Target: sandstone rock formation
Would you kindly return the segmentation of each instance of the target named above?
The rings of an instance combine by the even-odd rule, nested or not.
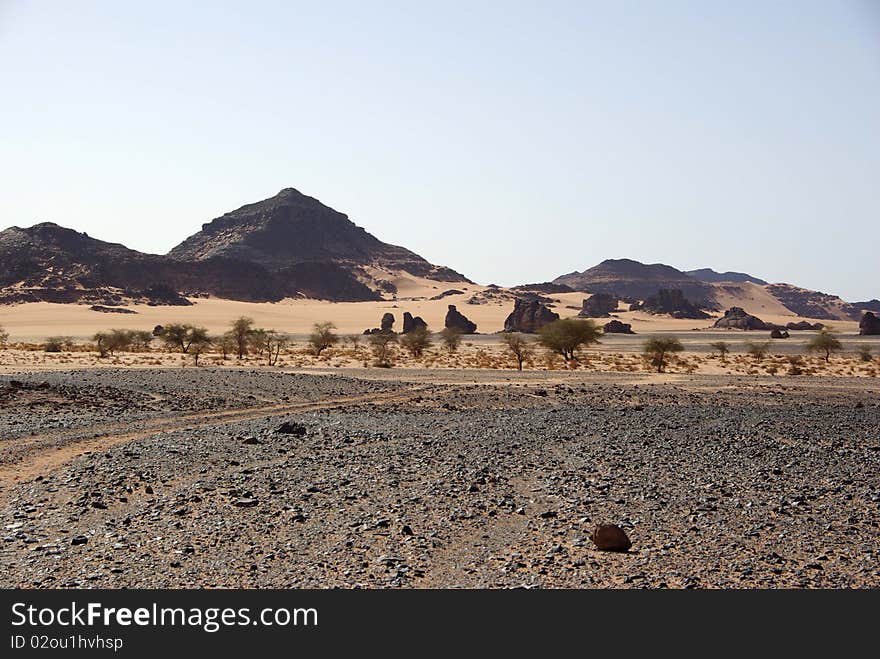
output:
[[[476,333],[477,325],[471,321],[458,311],[455,305],[449,305],[447,314],[445,318],[445,327],[448,328],[458,329],[462,334],[472,334]]]
[[[872,312],[869,311],[864,313],[859,325],[859,335],[880,335],[880,319]]]
[[[536,333],[544,325],[559,319],[559,315],[549,309],[536,297],[516,298],[513,309],[504,322],[504,332]]]
[[[605,324],[603,329],[605,333],[636,334],[632,329],[631,324],[625,323],[615,319]]]
[[[725,312],[723,317],[718,319],[714,324],[714,328],[727,329],[754,330],[764,330],[768,329],[768,325],[762,320],[754,316],[749,314],[743,309],[739,307],[732,307]]]
[[[801,321],[797,322],[790,322],[786,324],[786,329],[793,330],[814,331],[818,331],[824,328],[824,324],[820,323],[811,323],[807,321]]]
[[[607,317],[618,308],[618,299],[616,296],[604,293],[595,293],[589,298],[584,299],[582,303],[582,308],[578,316],[584,318],[600,318]]]
[[[422,329],[427,329],[428,325],[421,317],[417,316],[413,317],[410,312],[405,312],[403,316],[403,324],[402,333],[405,334]]]
[[[656,294],[649,297],[640,305],[630,306],[634,310],[642,310],[654,314],[668,314],[675,318],[700,319],[711,317],[701,310],[699,305],[692,302],[685,298],[683,291],[679,289],[660,289]]]

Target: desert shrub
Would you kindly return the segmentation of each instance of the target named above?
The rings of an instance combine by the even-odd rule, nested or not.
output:
[[[787,371],[788,375],[795,376],[803,374],[803,363],[801,357],[798,355],[788,356],[787,360],[789,365]]]
[[[727,356],[729,352],[729,344],[724,341],[718,341],[716,342],[710,343],[710,347],[716,352],[717,352],[722,362],[725,362]]]
[[[314,323],[312,334],[309,335],[308,342],[312,353],[316,356],[320,356],[321,352],[331,347],[339,342],[339,338],[333,331],[337,327],[331,322]]]
[[[415,358],[421,357],[425,351],[431,346],[433,338],[431,332],[425,327],[420,327],[404,335],[400,339],[400,344]]]
[[[524,362],[530,361],[534,354],[534,346],[526,337],[518,333],[507,333],[502,335],[502,342],[506,350],[512,354],[517,363],[518,370],[522,371]]]
[[[866,344],[862,344],[857,347],[856,352],[861,361],[866,362],[870,362],[873,358],[871,346]]]
[[[56,336],[47,338],[43,346],[45,352],[50,353],[60,353],[73,347],[73,340],[69,337]]]
[[[539,331],[538,342],[549,351],[561,355],[565,361],[577,361],[575,353],[584,346],[599,342],[602,332],[593,320],[561,319],[544,325]]]
[[[453,353],[457,352],[461,344],[462,338],[462,331],[454,327],[445,327],[439,334],[444,347],[448,352]]]
[[[355,335],[348,335],[345,339],[346,342],[350,347],[353,352],[357,354],[360,349],[360,344],[363,336],[354,334]]]
[[[826,362],[830,362],[830,357],[832,353],[842,350],[842,345],[838,338],[833,334],[829,328],[824,328],[808,342],[806,347],[808,352],[824,353],[824,358]]]
[[[393,365],[394,347],[398,343],[398,338],[397,334],[390,332],[376,333],[369,336],[369,341],[373,354],[375,360],[374,365],[378,367],[389,368]]]
[[[763,359],[767,354],[770,347],[770,341],[758,342],[747,341],[745,345],[747,353],[756,359]]]
[[[9,337],[8,333],[3,326],[0,326],[0,349],[5,348],[8,343]]]
[[[643,353],[651,365],[655,368],[658,373],[663,373],[668,363],[669,356],[673,353],[683,352],[684,347],[678,339],[674,337],[663,337],[661,336],[648,339],[643,343]]]
[[[221,360],[227,360],[229,354],[235,352],[237,347],[236,339],[231,331],[228,331],[223,334],[213,339],[213,344],[221,354]]]

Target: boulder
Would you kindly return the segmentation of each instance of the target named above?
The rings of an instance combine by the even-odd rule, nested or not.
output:
[[[797,322],[790,322],[785,325],[788,330],[818,331],[824,328],[824,325],[821,323],[810,323],[807,321],[801,321]]]
[[[449,305],[447,314],[445,320],[445,327],[459,330],[462,334],[472,334],[476,333],[477,325],[471,321],[457,310],[455,305]]]
[[[405,312],[403,316],[403,324],[402,333],[405,334],[421,329],[427,329],[428,325],[420,316],[413,317],[410,312]]]
[[[383,316],[380,322],[380,330],[383,332],[392,332],[395,321],[394,315],[387,311]]]
[[[749,314],[739,307],[732,307],[725,312],[723,317],[717,320],[714,324],[714,328],[730,329],[753,330],[764,330],[768,329],[768,325],[763,321],[755,316]]]
[[[785,339],[789,338],[789,333],[786,329],[774,328],[770,334],[770,339]]]
[[[872,312],[869,311],[864,313],[859,325],[859,335],[880,335],[880,319]]]
[[[630,324],[624,323],[618,320],[612,320],[605,324],[603,329],[605,333],[636,334],[632,329]]]
[[[605,551],[626,552],[631,548],[632,544],[625,532],[619,526],[612,524],[603,524],[596,527],[591,536],[591,539],[598,549]]]
[[[504,326],[504,332],[534,333],[547,324],[559,319],[559,315],[549,309],[536,297],[516,298],[514,308],[505,321]]]
[[[598,318],[607,317],[613,312],[617,310],[618,305],[618,301],[617,297],[606,293],[597,293],[588,298],[583,300],[582,308],[578,316],[585,318]]]

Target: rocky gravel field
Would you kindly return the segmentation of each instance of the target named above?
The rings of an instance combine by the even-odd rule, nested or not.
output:
[[[575,373],[450,372],[353,370],[334,375],[202,369],[186,370],[90,370],[7,375],[0,380],[0,587],[342,587],[346,588],[525,587],[725,588],[742,587],[880,587],[880,384],[860,379],[626,375]],[[599,523],[617,523],[633,542],[626,553],[599,552],[589,537]]]

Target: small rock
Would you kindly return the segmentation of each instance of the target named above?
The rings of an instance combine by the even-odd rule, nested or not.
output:
[[[629,538],[621,528],[613,524],[604,524],[596,527],[591,536],[591,539],[598,549],[605,551],[626,552],[631,548],[632,544]]]

